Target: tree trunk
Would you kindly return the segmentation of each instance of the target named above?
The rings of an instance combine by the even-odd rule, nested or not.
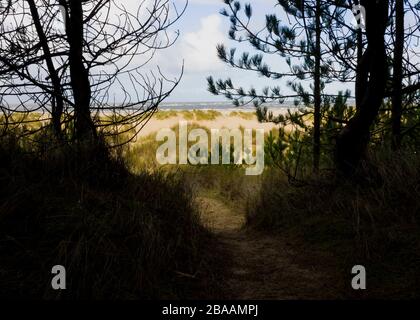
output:
[[[393,68],[393,85],[392,108],[392,146],[394,150],[399,150],[401,143],[401,129],[402,107],[402,93],[403,63],[404,41],[404,0],[396,0],[396,27]]]
[[[364,156],[369,142],[370,134],[370,128],[378,114],[380,108],[385,94],[387,71],[385,43],[385,33],[388,16],[388,0],[377,1],[365,0],[360,2],[366,8],[366,33],[368,46],[364,56],[367,62],[369,73],[365,75],[363,80],[367,83],[365,92],[362,98],[360,108],[342,131],[337,139],[335,154],[336,164],[337,170],[342,174],[349,176],[353,175]]]
[[[315,50],[315,61],[314,84],[314,116],[313,157],[313,167],[314,173],[318,173],[320,164],[321,144],[321,77],[321,0],[317,0],[316,4],[315,23],[315,35],[316,39]]]
[[[89,76],[89,74],[84,64],[83,53],[83,15],[82,0],[70,0],[66,7],[67,14],[66,29],[69,45],[69,58],[71,85],[73,92],[75,107],[74,105],[75,119],[75,136],[76,140],[80,141],[96,139],[96,129],[90,114],[91,91]]]
[[[34,0],[27,0],[36,31],[42,48],[44,53],[45,57],[46,64],[53,88],[53,96],[51,97],[52,113],[52,120],[54,132],[57,138],[61,139],[62,137],[61,119],[64,108],[64,101],[62,93],[60,78],[56,69],[53,62],[47,38],[43,29],[39,14]]]
[[[355,87],[356,103],[356,109],[358,110],[360,109],[365,92],[366,88],[366,83],[368,71],[368,66],[365,61],[364,56],[363,49],[363,35],[362,30],[358,29],[357,32],[357,60],[356,83]]]

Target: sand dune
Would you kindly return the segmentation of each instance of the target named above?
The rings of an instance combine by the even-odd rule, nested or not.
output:
[[[241,127],[245,129],[264,129],[267,133],[277,126],[272,123],[260,123],[256,116],[250,119],[239,116],[232,116],[230,112],[221,111],[219,116],[212,120],[195,120],[187,119],[181,114],[165,119],[161,120],[154,117],[147,123],[140,133],[140,137],[144,137],[154,133],[164,128],[171,128],[177,126],[182,121],[186,121],[190,124],[197,124],[203,127],[211,129],[220,129],[224,128],[229,129],[236,129]]]

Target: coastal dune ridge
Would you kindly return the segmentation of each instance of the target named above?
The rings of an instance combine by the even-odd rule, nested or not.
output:
[[[229,130],[241,128],[248,129],[263,129],[268,132],[274,129],[277,125],[273,123],[262,123],[258,121],[255,111],[239,109],[227,109],[223,110],[205,109],[199,110],[164,110],[158,111],[157,116],[150,119],[144,127],[139,133],[139,137],[146,137],[164,128],[171,128],[177,126],[180,122],[185,121],[189,123],[196,123],[203,127],[211,129],[229,129]],[[276,110],[278,114],[288,112],[284,109],[282,110]]]

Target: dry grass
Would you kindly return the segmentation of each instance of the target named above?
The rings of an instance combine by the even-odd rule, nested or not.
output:
[[[80,153],[75,158],[73,150],[63,150],[37,156],[25,154],[24,150],[9,143],[2,143],[0,147],[0,261],[0,297],[15,298],[76,299],[132,299],[179,298],[186,297],[194,284],[182,275],[202,273],[203,241],[207,234],[200,225],[198,215],[193,203],[193,195],[179,174],[147,173],[132,174],[119,162],[111,159],[101,148],[88,153]],[[63,265],[67,268],[68,290],[60,294],[51,289],[51,267],[58,264]]]
[[[364,173],[364,180],[359,183],[338,181],[334,183],[327,177],[313,181],[310,185],[299,187],[290,186],[280,175],[271,175],[267,176],[257,197],[248,211],[248,225],[256,229],[279,233],[289,239],[296,239],[310,252],[319,252],[318,260],[321,264],[329,260],[328,256],[333,255],[339,282],[347,286],[347,295],[354,298],[355,292],[350,289],[348,283],[348,275],[353,265],[362,264],[368,269],[369,289],[363,297],[388,298],[411,298],[420,296],[420,230],[419,226],[420,214],[420,158],[413,154],[402,154],[394,159],[374,159]]]
[[[154,117],[158,120],[164,120],[172,118],[181,117],[186,120],[193,121],[211,121],[217,119],[223,115],[221,112],[213,110],[164,110],[158,112]]]
[[[229,114],[229,117],[237,117],[241,118],[245,120],[252,120],[257,119],[255,112],[250,112],[238,111],[234,111]]]

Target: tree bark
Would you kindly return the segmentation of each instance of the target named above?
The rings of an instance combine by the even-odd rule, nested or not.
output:
[[[395,32],[394,60],[393,63],[393,85],[392,108],[392,146],[393,150],[398,150],[401,145],[401,129],[402,107],[402,95],[403,63],[404,41],[404,0],[396,0],[396,17],[395,22],[396,26]]]
[[[83,50],[83,13],[82,0],[72,0],[65,3],[65,7],[67,12],[66,27],[66,32],[69,44],[69,58],[71,85],[73,92],[75,107],[74,105],[75,119],[75,136],[76,140],[80,141],[96,139],[97,136],[95,126],[91,117],[90,109],[91,97],[91,89],[88,71],[84,65]]]
[[[368,65],[365,63],[366,59],[364,58],[363,45],[363,35],[362,30],[358,29],[357,32],[357,59],[356,82],[355,88],[356,102],[356,109],[359,110],[361,106],[365,92],[366,88],[366,83],[368,71]]]
[[[366,33],[368,46],[364,56],[367,62],[369,72],[365,75],[363,80],[367,83],[365,92],[362,98],[360,108],[339,135],[336,144],[335,156],[337,171],[346,176],[352,176],[364,157],[369,142],[370,134],[370,128],[378,114],[380,108],[385,94],[387,71],[385,43],[385,33],[388,16],[388,0],[373,1],[369,0],[365,0],[360,3],[366,8]]]
[[[62,93],[60,78],[56,69],[53,62],[47,38],[43,29],[39,14],[34,0],[27,0],[36,31],[42,48],[44,52],[46,64],[53,88],[53,94],[51,98],[52,112],[52,120],[54,132],[57,138],[61,139],[62,137],[61,119],[64,108],[64,101]]]

